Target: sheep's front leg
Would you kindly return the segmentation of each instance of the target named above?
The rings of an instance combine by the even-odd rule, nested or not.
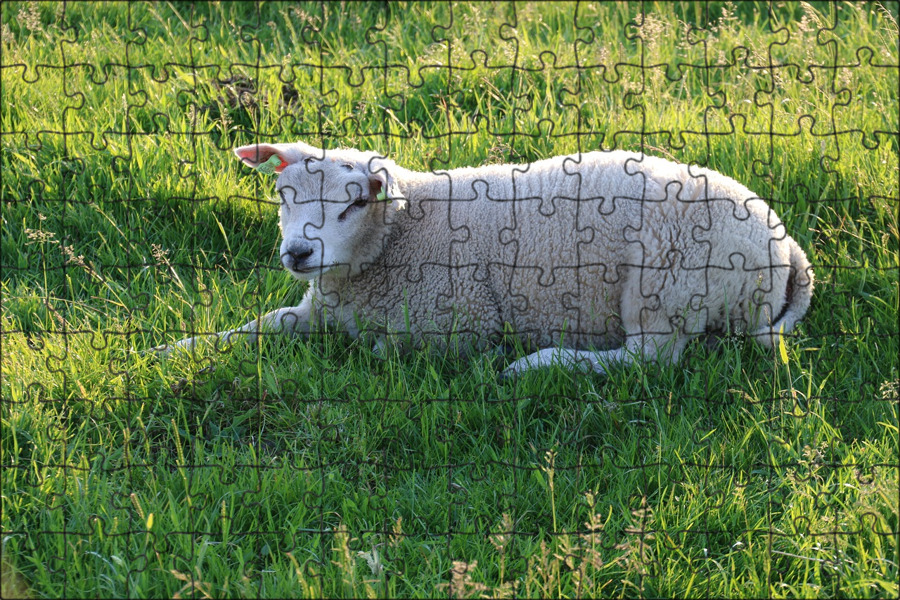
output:
[[[261,333],[265,334],[274,333],[300,334],[310,332],[317,324],[314,319],[311,300],[308,295],[298,306],[281,308],[267,313],[257,320],[252,321],[238,328],[222,332],[201,336],[186,338],[172,345],[165,344],[152,349],[161,354],[166,355],[177,349],[193,350],[201,339],[207,339],[217,345],[243,339],[253,344]]]

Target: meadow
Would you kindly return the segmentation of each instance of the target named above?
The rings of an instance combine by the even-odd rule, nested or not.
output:
[[[2,597],[898,597],[900,576],[900,439],[898,421],[900,136],[898,3],[605,3],[3,2],[0,83],[2,194],[0,359]],[[774,353],[733,335],[714,347],[695,341],[677,366],[635,365],[599,377],[550,368],[505,381],[498,376],[510,357],[499,350],[468,359],[450,352],[377,355],[370,345],[329,330],[302,340],[271,337],[222,349],[211,344],[162,360],[145,350],[193,333],[227,330],[301,298],[304,288],[281,269],[275,181],[243,167],[230,150],[253,141],[290,141],[378,150],[408,168],[425,170],[533,160],[571,152],[620,148],[707,166],[739,180],[767,200],[812,261],[818,285],[807,317]]]

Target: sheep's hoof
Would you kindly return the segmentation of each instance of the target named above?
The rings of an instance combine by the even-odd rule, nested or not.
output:
[[[167,344],[163,344],[158,346],[147,349],[141,350],[139,351],[139,355],[144,356],[148,356],[160,358],[166,358],[173,351],[174,347]]]
[[[164,345],[157,346],[141,352],[142,355],[147,355],[162,360],[168,359],[173,353],[177,347],[173,345],[163,344]]]
[[[518,376],[518,372],[510,370],[508,367],[498,374],[498,381],[505,383],[507,382],[514,381]]]
[[[538,361],[535,361],[532,356],[526,356],[511,363],[501,372],[499,377],[501,381],[507,381],[516,379],[518,376],[526,371],[547,366]]]
[[[194,338],[186,338],[174,344],[167,343],[152,348],[143,352],[149,354],[151,353],[160,358],[168,358],[175,350],[191,350],[194,346]]]

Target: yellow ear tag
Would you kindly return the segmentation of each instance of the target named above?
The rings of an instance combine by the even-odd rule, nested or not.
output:
[[[265,174],[270,174],[274,173],[276,168],[280,166],[282,162],[281,158],[277,155],[272,155],[266,162],[262,163],[258,166],[256,170],[260,173]]]
[[[386,195],[383,189],[376,195],[376,200],[382,201],[386,200]]]

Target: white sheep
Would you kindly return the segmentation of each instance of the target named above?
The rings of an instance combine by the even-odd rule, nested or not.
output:
[[[511,363],[505,374],[551,365],[586,365],[598,372],[636,358],[675,362],[690,339],[707,331],[745,331],[769,348],[806,313],[813,291],[813,274],[807,257],[764,201],[741,184],[714,171],[625,151],[595,152],[553,158],[523,165],[497,165],[422,173],[405,169],[375,153],[351,149],[323,150],[299,142],[292,144],[258,144],[234,150],[247,165],[278,171],[277,189],[281,199],[281,263],[298,279],[311,281],[300,306],[280,308],[240,328],[214,335],[228,340],[239,333],[253,340],[260,331],[308,333],[329,319],[356,336],[363,330],[378,333],[378,343],[397,338],[417,346],[428,339],[440,346],[456,334],[463,348],[482,348],[504,332],[543,349]],[[192,348],[196,338],[187,338],[175,346]]]

